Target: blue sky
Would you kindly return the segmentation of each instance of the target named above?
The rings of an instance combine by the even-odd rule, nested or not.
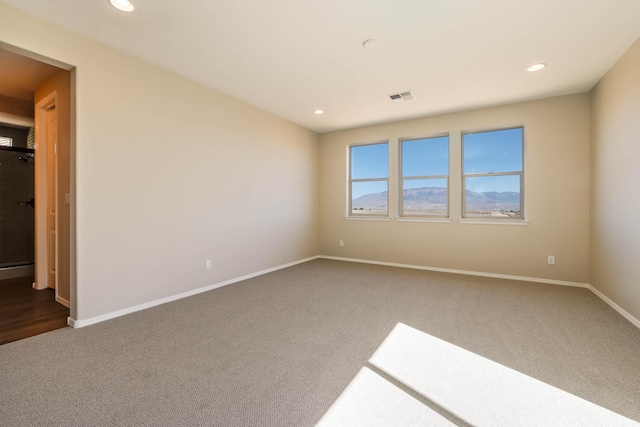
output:
[[[448,160],[449,154],[449,137],[443,137],[415,140],[402,141],[402,172],[404,177],[415,176],[446,175],[449,173],[449,164]]]
[[[388,177],[389,164],[388,149],[389,151],[388,143],[376,144],[351,147],[351,169],[352,179],[373,178],[384,178]]]
[[[466,134],[463,136],[464,152],[464,173],[470,173],[504,172],[522,170],[522,128],[516,128],[497,131]]]
[[[474,173],[501,172],[522,170],[522,128],[516,128],[496,131],[465,134],[463,139],[464,151],[464,173]],[[449,171],[449,138],[442,137],[404,141],[402,147],[402,168],[404,177],[416,176],[447,175]],[[352,147],[351,170],[353,179],[370,178],[387,178],[389,168],[388,143]],[[478,192],[491,191],[503,192],[508,191],[520,192],[519,176],[497,176],[491,177],[467,178],[467,189]],[[366,183],[354,183],[352,195],[354,199],[365,194],[387,191],[387,182],[368,182]],[[405,180],[405,188],[419,188],[427,186],[442,187],[446,185],[446,181],[439,179],[428,180]]]

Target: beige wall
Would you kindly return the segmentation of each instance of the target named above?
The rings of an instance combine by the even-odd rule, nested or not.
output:
[[[56,111],[57,115],[57,169],[58,173],[57,192],[57,213],[58,217],[57,224],[58,257],[57,274],[57,296],[69,302],[71,298],[70,293],[70,205],[65,205],[65,194],[70,194],[70,176],[71,108],[71,72],[64,70],[59,70],[45,80],[35,89],[35,105],[55,91],[57,95]]]
[[[588,262],[589,208],[589,94],[574,95],[366,127],[321,135],[321,254],[326,255],[452,269],[587,283],[589,278]],[[520,125],[525,125],[525,142],[526,218],[530,222],[525,226],[459,224],[461,184],[460,151],[461,131]],[[408,223],[395,221],[397,209],[397,138],[426,136],[450,132],[450,149],[451,223]],[[388,139],[390,143],[390,206],[391,220],[387,222],[345,220],[347,145]],[[547,265],[547,255],[556,256],[556,265]],[[339,247],[339,240],[344,240],[345,247]]]
[[[604,77],[592,91],[592,103],[591,118],[592,122],[591,213],[590,235],[591,239],[591,284],[635,318],[640,320],[640,224],[637,219],[640,208],[640,168],[638,164],[640,157],[640,38],[629,49]]]
[[[119,52],[0,3],[0,41],[75,66],[76,98],[76,168],[77,286],[71,315],[78,320],[85,320],[318,254],[318,137],[315,133]],[[212,259],[213,269],[205,270],[205,259]]]

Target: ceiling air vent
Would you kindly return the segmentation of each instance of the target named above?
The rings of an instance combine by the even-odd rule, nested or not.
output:
[[[389,95],[389,97],[392,101],[396,102],[400,102],[414,100],[415,98],[411,91],[404,91],[406,92],[402,92],[395,94]]]

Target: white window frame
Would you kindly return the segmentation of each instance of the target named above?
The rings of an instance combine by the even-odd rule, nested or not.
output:
[[[389,160],[390,162],[389,149],[390,145],[388,140],[375,142],[353,144],[348,146],[347,165],[347,211],[346,218],[351,219],[388,219],[390,210],[389,201]],[[358,147],[377,145],[381,145],[383,144],[387,146],[387,174],[386,178],[380,177],[362,178],[352,179],[352,149]],[[353,184],[359,182],[387,182],[387,214],[365,214],[353,213],[352,200],[353,202],[352,194]]]
[[[442,133],[423,137],[401,138],[398,142],[398,174],[399,178],[398,201],[398,214],[399,218],[414,218],[427,219],[431,218],[435,219],[450,218],[450,170],[450,133]],[[447,137],[447,167],[449,174],[445,175],[403,176],[403,157],[402,148],[404,142],[412,141],[433,139]],[[416,214],[407,215],[404,211],[404,182],[407,180],[418,180],[421,179],[446,179],[447,187],[447,192],[446,215]]]
[[[5,147],[12,147],[12,144],[13,138],[4,136],[0,136],[0,146]]]
[[[461,222],[474,223],[480,223],[484,222],[495,223],[521,223],[526,226],[525,211],[525,132],[524,125],[512,126],[479,130],[465,131],[461,132],[461,173],[462,177],[461,184],[461,196],[462,200],[461,207]],[[465,146],[464,141],[465,135],[510,130],[512,129],[522,129],[522,135],[521,148],[522,156],[521,162],[522,166],[520,171],[495,172],[481,173],[469,173],[465,174],[465,167],[464,162],[465,158],[464,151]],[[466,179],[470,177],[485,177],[508,176],[513,176],[516,175],[520,177],[520,214],[516,217],[498,217],[466,216]]]

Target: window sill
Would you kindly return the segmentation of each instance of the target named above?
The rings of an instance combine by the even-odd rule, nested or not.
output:
[[[465,218],[463,219],[459,219],[459,224],[471,224],[494,225],[505,225],[520,226],[524,226],[528,225],[529,220],[508,220],[486,219],[473,219]]]
[[[439,223],[451,223],[451,219],[449,218],[432,218],[424,217],[426,218],[416,217],[399,217],[395,219],[398,222],[416,222]]]
[[[344,216],[345,220],[366,221],[389,221],[389,217],[375,216]]]

